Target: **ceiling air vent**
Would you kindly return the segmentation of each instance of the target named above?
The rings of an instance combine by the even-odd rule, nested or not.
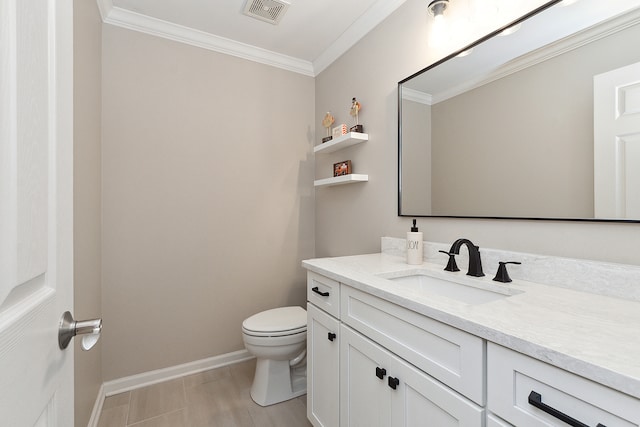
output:
[[[288,2],[281,0],[247,0],[243,11],[245,15],[270,23],[275,25],[279,23],[290,4]]]

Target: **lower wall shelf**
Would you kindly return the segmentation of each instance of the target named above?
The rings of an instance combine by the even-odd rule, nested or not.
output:
[[[314,181],[314,187],[328,186],[332,186],[355,183],[360,182],[364,182],[368,181],[368,175],[362,174],[350,174],[329,178],[317,180]]]

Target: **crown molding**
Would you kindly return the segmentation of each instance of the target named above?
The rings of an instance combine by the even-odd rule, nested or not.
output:
[[[630,12],[606,22],[584,30],[574,35],[536,50],[504,65],[493,72],[464,83],[444,92],[433,94],[433,104],[441,102],[468,91],[487,84],[575,49],[613,34],[640,23],[640,7]]]
[[[313,69],[316,76],[319,74],[352,47],[367,34],[394,12],[400,6],[406,2],[406,0],[379,0],[362,15],[333,43],[317,58],[313,62]]]
[[[190,28],[113,6],[112,0],[97,0],[101,15],[104,23],[152,35],[229,55],[272,66],[308,76],[315,76],[311,62],[267,50]]]
[[[431,95],[423,92],[405,87],[401,87],[401,95],[403,100],[407,100],[427,105],[433,105],[433,100]]]
[[[407,0],[380,0],[372,6],[313,62],[303,60],[197,30],[179,25],[113,6],[113,0],[96,0],[103,22],[109,24],[218,52],[261,63],[305,75],[315,77],[354,45]]]

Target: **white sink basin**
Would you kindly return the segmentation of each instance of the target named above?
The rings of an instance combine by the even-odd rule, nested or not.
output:
[[[521,292],[510,289],[500,289],[498,285],[489,285],[479,282],[478,285],[469,285],[457,282],[434,277],[423,273],[412,273],[407,275],[399,277],[390,277],[386,274],[384,277],[397,283],[405,284],[411,288],[449,298],[468,304],[480,304],[499,300]]]

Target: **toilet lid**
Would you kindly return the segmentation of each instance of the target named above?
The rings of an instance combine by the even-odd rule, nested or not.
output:
[[[280,332],[298,330],[306,327],[307,319],[307,313],[302,307],[296,306],[290,307],[283,307],[269,310],[258,313],[244,320],[242,325],[245,330],[257,332]]]

